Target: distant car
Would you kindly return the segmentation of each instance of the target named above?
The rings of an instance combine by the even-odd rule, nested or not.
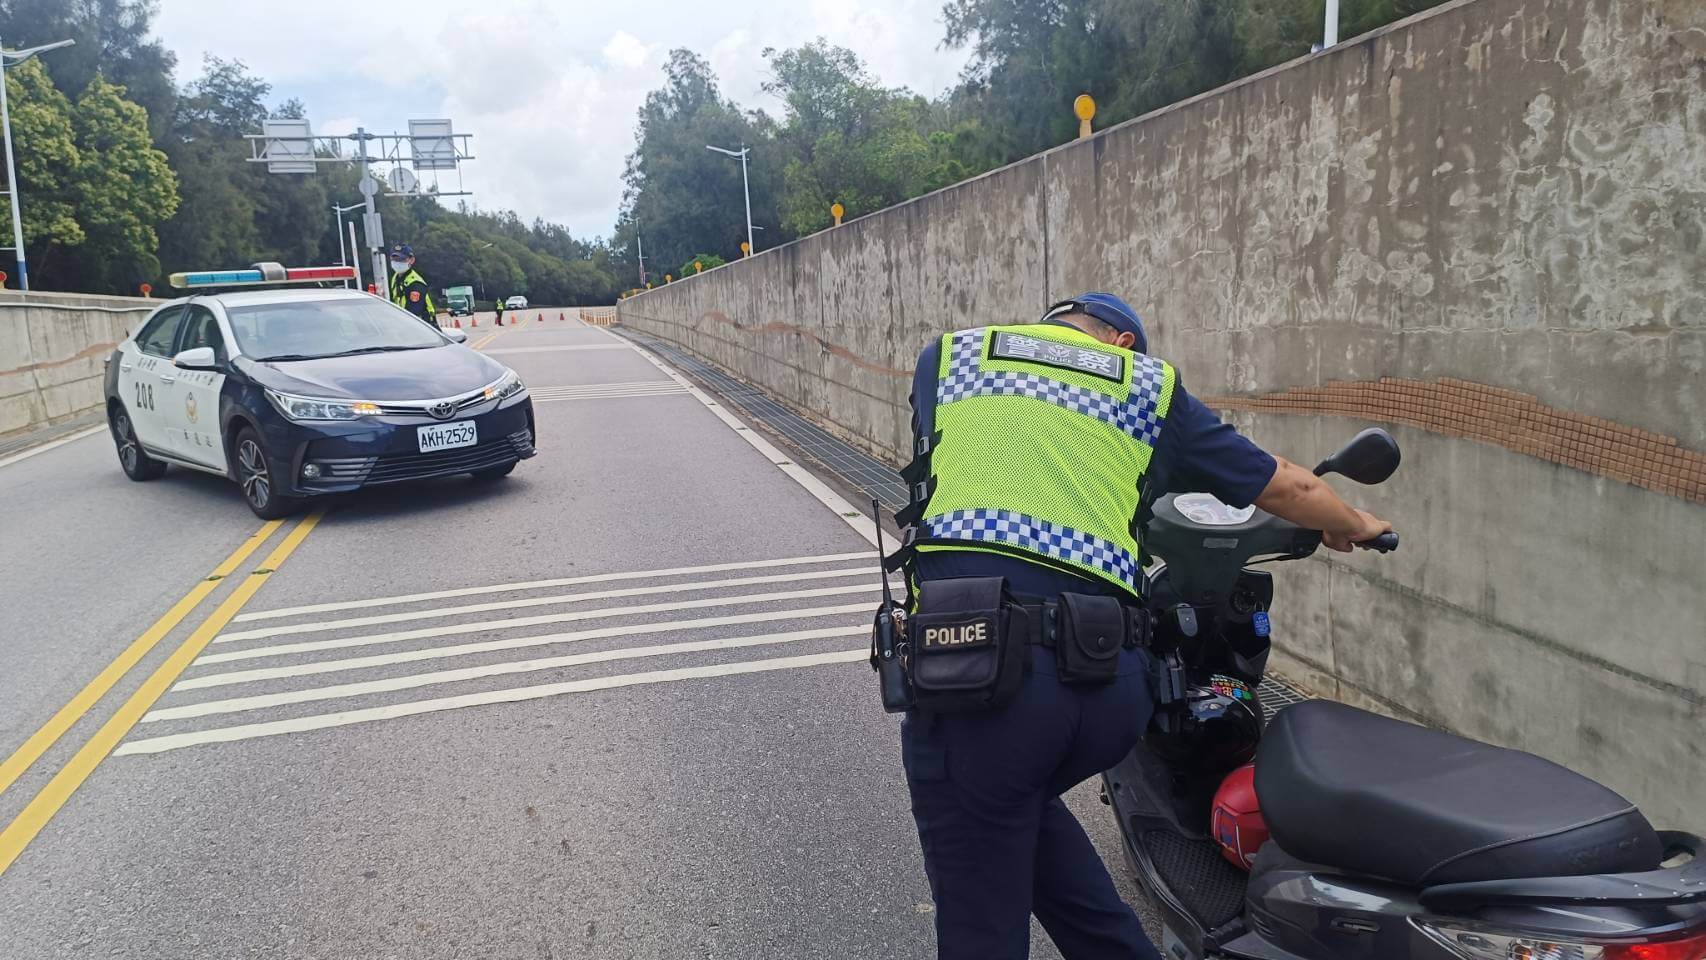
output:
[[[504,306],[506,310],[525,309],[529,306],[527,299],[523,296],[511,296],[505,302]]]
[[[386,301],[357,291],[334,289],[211,290],[232,281],[196,283],[197,278],[225,278],[259,271],[174,275],[174,284],[210,291],[164,303],[112,353],[104,379],[109,425],[124,473],[135,481],[156,479],[172,464],[236,480],[253,513],[267,520],[289,515],[306,498],[381,484],[466,473],[487,481],[507,476],[519,461],[535,455],[535,420],[529,393],[518,375],[499,361],[461,345],[467,334],[455,329],[439,331]]]

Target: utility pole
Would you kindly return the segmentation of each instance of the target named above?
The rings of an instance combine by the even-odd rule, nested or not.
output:
[[[1323,33],[1322,49],[1330,48],[1338,42],[1339,14],[1339,0],[1326,0]]]
[[[647,281],[643,251],[643,243],[639,229],[639,223],[636,219],[636,240],[640,272],[640,284],[643,288]]]
[[[385,242],[375,197],[378,189],[378,182],[370,174],[367,141],[373,137],[362,127],[358,127],[354,136],[358,143],[358,163],[361,171],[360,190],[364,197],[365,216],[364,221],[364,231],[370,251],[375,289],[381,296],[388,296],[389,277],[386,272]]]

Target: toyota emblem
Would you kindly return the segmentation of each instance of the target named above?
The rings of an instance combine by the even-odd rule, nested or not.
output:
[[[455,402],[448,400],[444,400],[431,405],[426,409],[432,416],[438,419],[443,420],[447,419],[454,415],[457,408]]]

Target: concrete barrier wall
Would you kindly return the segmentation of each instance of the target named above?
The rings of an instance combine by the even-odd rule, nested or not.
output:
[[[136,298],[0,291],[0,439],[61,422],[102,407],[104,359],[160,302]]]
[[[1545,755],[1599,777],[1644,805],[1658,823],[1704,828],[1706,680],[1706,120],[1706,5],[1694,0],[1466,0],[943,191],[621,303],[622,324],[675,342],[756,384],[895,464],[907,448],[906,386],[918,348],[949,328],[1032,319],[1055,298],[1098,287],[1126,295],[1150,323],[1154,351],[1177,362],[1191,391],[1208,398],[1267,448],[1308,463],[1369,422],[1389,424],[1405,449],[1405,468],[1384,488],[1345,491],[1398,523],[1405,548],[1391,557],[1320,558],[1279,568],[1279,668],[1317,691]]]

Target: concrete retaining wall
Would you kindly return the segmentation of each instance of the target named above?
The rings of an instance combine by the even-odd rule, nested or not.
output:
[[[1599,777],[1640,802],[1659,823],[1706,828],[1706,752],[1699,735],[1706,717],[1706,126],[1706,6],[1695,0],[1466,0],[921,199],[622,302],[622,324],[674,341],[769,391],[896,464],[907,446],[906,383],[919,347],[948,328],[1032,319],[1054,298],[1097,287],[1125,294],[1149,321],[1154,351],[1178,363],[1192,392],[1210,398],[1265,447],[1309,463],[1368,422],[1390,423],[1406,451],[1404,470],[1382,489],[1346,491],[1398,523],[1406,546],[1391,558],[1322,559],[1281,568],[1280,667],[1320,691],[1543,754]]]
[[[100,408],[103,403],[103,360],[160,302],[136,298],[0,291],[0,438],[54,424]]]

